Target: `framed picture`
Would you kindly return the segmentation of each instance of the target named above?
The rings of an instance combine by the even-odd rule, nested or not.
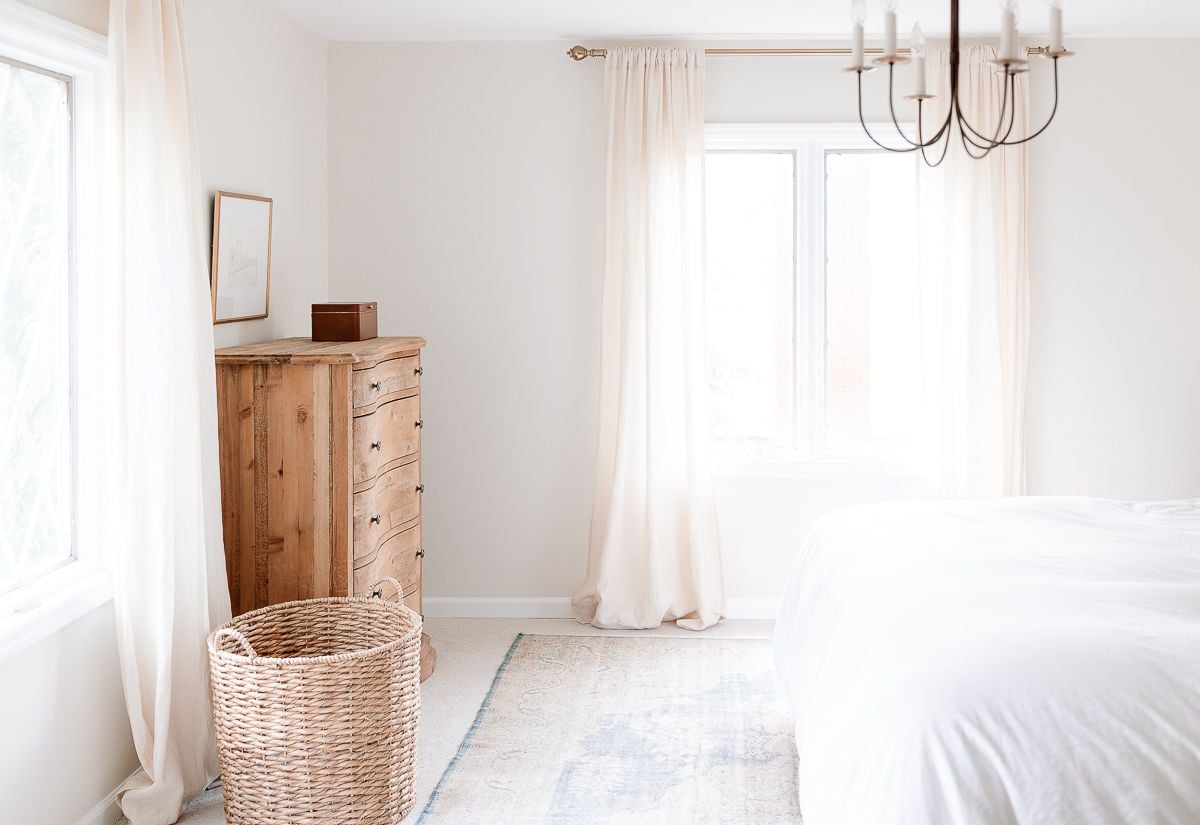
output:
[[[214,324],[268,317],[273,203],[271,198],[218,191],[215,196],[213,230],[211,286]]]

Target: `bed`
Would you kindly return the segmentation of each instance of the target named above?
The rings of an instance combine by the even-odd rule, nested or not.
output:
[[[807,540],[789,581],[776,631],[776,665],[795,712],[800,804],[807,825],[1195,825],[1200,822],[1200,500],[1148,503],[1049,497],[976,502],[879,505],[841,509],[821,520]]]

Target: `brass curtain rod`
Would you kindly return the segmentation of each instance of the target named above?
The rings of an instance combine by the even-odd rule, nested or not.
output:
[[[815,48],[709,48],[704,50],[705,55],[710,56],[815,56],[819,57],[836,56],[850,56],[851,49],[843,47],[822,47]],[[607,48],[593,49],[577,45],[568,50],[567,55],[576,62],[591,58],[607,58]],[[1049,47],[1029,47],[1025,50],[1031,55],[1045,54]],[[882,48],[865,48],[864,54],[883,54]],[[910,50],[906,48],[897,49],[899,54],[909,55]]]

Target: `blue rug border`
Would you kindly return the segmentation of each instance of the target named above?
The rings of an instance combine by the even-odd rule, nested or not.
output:
[[[478,730],[491,706],[494,694],[518,647],[527,634],[519,632],[515,637],[495,675],[485,697],[478,710],[470,728],[464,737],[454,757],[444,771],[433,791],[425,807],[414,825],[423,825],[432,812],[441,795],[445,785],[469,749]]]

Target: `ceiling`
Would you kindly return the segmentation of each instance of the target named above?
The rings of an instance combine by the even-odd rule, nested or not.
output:
[[[393,41],[518,40],[576,39],[586,41],[626,38],[665,37],[709,39],[824,39],[843,34],[849,27],[848,0],[266,0],[313,31],[330,40]],[[1065,29],[1069,37],[1142,36],[1200,36],[1200,4],[1194,0],[1157,0],[1135,3],[1125,0],[1065,0]],[[928,35],[946,34],[949,8],[945,0],[899,0],[900,28],[904,33],[917,18]],[[963,34],[991,34],[997,30],[999,13],[997,0],[962,0]],[[1022,30],[1033,34],[1048,30],[1048,12],[1045,0],[1022,0]],[[881,30],[881,13],[876,2],[869,0],[868,33]]]

